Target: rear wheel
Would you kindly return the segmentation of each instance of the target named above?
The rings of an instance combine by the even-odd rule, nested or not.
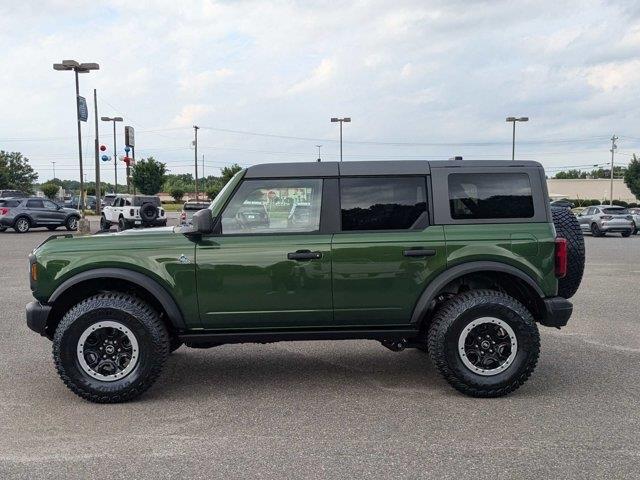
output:
[[[107,221],[105,216],[103,215],[102,214],[100,221],[100,229],[103,230],[109,230],[111,226],[110,222]]]
[[[0,233],[6,231],[7,229],[7,227],[0,227]]]
[[[122,217],[121,216],[118,222],[118,231],[123,231],[127,229],[128,227],[126,222],[124,218]]]
[[[476,290],[457,295],[443,305],[436,314],[430,327],[428,335],[429,354],[440,374],[457,390],[467,395],[477,397],[496,397],[508,394],[524,384],[535,368],[538,359],[540,344],[538,330],[530,313],[520,302],[501,292],[486,290]]]
[[[92,402],[105,403],[123,402],[139,396],[153,384],[161,372],[169,352],[169,339],[167,331],[158,314],[148,305],[136,297],[119,293],[107,293],[94,296],[84,300],[68,311],[57,328],[53,340],[53,356],[58,373],[66,386],[79,396]]]
[[[31,225],[29,219],[25,217],[20,217],[15,221],[13,229],[18,233],[24,233],[28,232],[31,227]]]

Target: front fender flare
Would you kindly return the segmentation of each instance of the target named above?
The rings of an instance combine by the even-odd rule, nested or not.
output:
[[[470,273],[479,272],[494,272],[510,274],[522,280],[536,292],[541,298],[545,297],[544,293],[537,283],[526,273],[516,267],[504,263],[488,261],[475,261],[457,265],[446,270],[433,279],[425,289],[418,300],[414,309],[411,319],[411,324],[418,325],[429,309],[431,303],[442,288],[455,279]]]
[[[155,280],[141,273],[123,268],[102,268],[85,271],[77,274],[66,280],[54,290],[46,303],[52,304],[67,290],[80,283],[87,280],[108,278],[125,280],[135,284],[146,290],[157,299],[164,309],[171,324],[177,329],[186,329],[186,326],[183,315],[175,300],[167,290]]]

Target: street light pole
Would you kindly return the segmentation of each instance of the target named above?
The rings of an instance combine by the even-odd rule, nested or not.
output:
[[[516,160],[515,159],[515,135],[516,127],[515,129],[516,122],[526,122],[530,119],[527,117],[507,117],[505,122],[512,122],[513,126],[512,131],[512,161]]]
[[[194,143],[195,151],[194,159],[195,157],[195,191],[196,201],[200,200],[199,199],[198,190],[198,156],[197,152],[198,144],[197,146],[198,136],[198,131],[199,127],[195,125],[193,126],[195,135]]]
[[[84,211],[84,181],[82,151],[81,126],[81,119],[79,106],[80,102],[79,87],[79,82],[78,73],[88,73],[93,70],[98,70],[100,66],[96,63],[80,63],[74,60],[63,60],[61,63],[53,65],[53,69],[59,71],[74,71],[75,80],[76,102],[77,131],[78,137],[79,166],[80,182],[80,193],[81,219],[77,227],[81,233],[87,233],[90,231],[88,221],[86,221]]]
[[[95,164],[96,204],[96,213],[99,217],[101,214],[101,192],[100,169],[99,146],[99,135],[98,118],[97,95],[97,91],[94,87],[94,108],[95,130],[95,148],[94,146],[95,154]]]
[[[318,157],[317,162],[321,162],[321,149],[322,145],[316,145],[316,146],[318,149]]]
[[[53,179],[56,179],[55,164],[57,163],[54,161],[51,162],[53,166]]]
[[[113,140],[114,162],[114,178],[115,182],[114,193],[118,194],[117,193],[118,182],[117,177],[117,161],[116,128],[116,122],[120,122],[124,121],[122,117],[101,117],[101,121],[108,121],[113,122]]]
[[[351,118],[350,117],[346,117],[340,118],[333,117],[329,120],[333,123],[339,122],[340,126],[340,162],[344,161],[343,160],[343,151],[342,142],[343,144],[342,137],[342,131],[343,123],[347,123],[351,122]]]
[[[616,142],[618,138],[615,134],[611,137],[612,145],[610,150],[611,154],[610,188],[610,205],[613,205],[613,197],[614,163],[614,154],[617,147]]]

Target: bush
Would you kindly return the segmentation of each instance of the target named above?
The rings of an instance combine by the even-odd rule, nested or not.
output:
[[[175,187],[177,188],[172,188],[170,192],[170,195],[174,198],[175,202],[181,202],[182,198],[183,198],[185,193],[183,189],[179,188]]]

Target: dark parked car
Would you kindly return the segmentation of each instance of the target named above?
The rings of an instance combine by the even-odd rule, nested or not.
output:
[[[85,201],[85,209],[92,210],[96,210],[96,196],[86,196]],[[65,203],[65,207],[78,210],[79,208],[79,196],[73,196],[70,201]]]
[[[19,233],[26,233],[32,228],[45,227],[52,231],[61,226],[65,226],[67,230],[73,231],[77,230],[78,222],[81,214],[77,210],[63,207],[50,200],[36,197],[16,199],[0,199],[0,232],[4,231],[8,228],[12,228]]]
[[[23,198],[28,197],[28,194],[18,190],[0,190],[0,198]]]
[[[567,200],[562,199],[564,200],[556,200],[549,203],[553,207],[566,208],[571,209],[575,208],[575,204]]]

